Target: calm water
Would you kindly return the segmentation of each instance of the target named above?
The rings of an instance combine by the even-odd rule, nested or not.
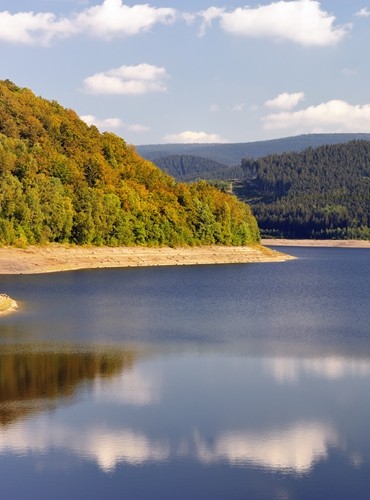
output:
[[[18,313],[0,318],[0,482],[2,499],[192,499],[282,499],[370,499],[370,249],[305,249],[291,248],[285,250],[300,258],[288,263],[84,271],[34,276],[0,276],[0,291],[16,298],[22,307]]]

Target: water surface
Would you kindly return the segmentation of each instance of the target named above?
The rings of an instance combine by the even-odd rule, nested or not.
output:
[[[370,305],[370,249],[288,248],[300,259],[284,263],[82,271],[32,276],[0,276],[1,290],[21,302],[20,312],[0,318],[0,476],[3,498],[53,498],[239,499],[368,499],[370,463]]]

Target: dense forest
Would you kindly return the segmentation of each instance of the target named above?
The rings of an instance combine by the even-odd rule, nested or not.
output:
[[[259,230],[249,207],[230,194],[224,193],[204,181],[191,184],[176,183],[174,179],[140,156],[133,146],[127,145],[124,140],[111,133],[100,133],[96,127],[85,124],[73,110],[66,109],[56,102],[37,97],[29,89],[21,88],[7,80],[0,83],[0,244],[22,245],[49,242],[67,242],[80,244],[131,245],[188,245],[211,244],[241,245],[259,241]]]
[[[191,155],[187,155],[173,155],[161,157],[154,160],[154,163],[162,170],[175,178],[176,180],[184,182],[190,182],[202,179],[207,180],[230,180],[228,179],[243,177],[243,171],[240,165],[236,166],[228,166],[209,159]]]
[[[370,239],[370,141],[354,141],[347,144],[322,146],[317,148],[309,148],[300,153],[287,153],[280,155],[272,155],[255,160],[249,159],[243,160],[244,180],[240,180],[234,184],[234,193],[253,204],[253,211],[257,218],[263,236],[294,238]]]

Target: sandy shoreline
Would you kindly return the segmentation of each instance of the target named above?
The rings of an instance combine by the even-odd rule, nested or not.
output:
[[[304,239],[300,240],[294,239],[263,239],[261,243],[267,246],[296,246],[300,247],[304,246],[309,247],[321,247],[346,248],[370,248],[370,240],[312,240]]]
[[[0,247],[0,274],[33,274],[83,269],[175,265],[220,264],[270,262],[281,262],[294,259],[287,255],[258,245],[250,247],[230,247],[218,246],[175,248],[164,247],[160,248],[132,247],[82,247],[53,244],[43,247],[31,246],[24,249],[9,247]]]

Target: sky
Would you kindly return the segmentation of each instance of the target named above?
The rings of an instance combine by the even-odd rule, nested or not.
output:
[[[246,142],[299,135],[303,133],[370,132],[370,0],[247,0],[243,1],[221,0],[150,0],[146,3],[118,0],[0,0],[0,79],[9,79],[19,86],[30,88],[35,94],[58,102],[64,107],[74,109],[83,120],[98,127],[100,131],[112,131],[132,144]]]

